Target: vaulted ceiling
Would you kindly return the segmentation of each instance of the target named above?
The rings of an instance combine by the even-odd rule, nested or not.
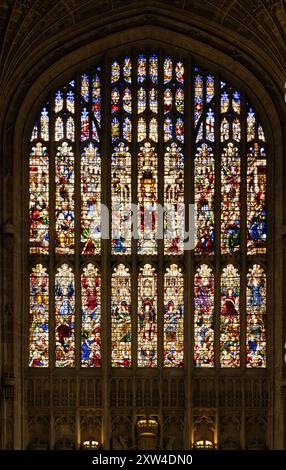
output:
[[[224,39],[224,47],[230,55],[239,60],[243,55],[265,64],[266,88],[272,89],[273,84],[283,100],[286,69],[286,0],[166,0],[156,1],[146,0],[142,1],[136,0],[0,0],[0,113],[4,112],[14,88],[23,92],[28,89],[36,75],[42,70],[62,56],[86,42],[103,36],[121,28],[142,24],[155,24],[164,25],[168,21],[169,28],[179,24],[184,33],[199,39],[207,40],[205,34],[212,34],[212,38]]]

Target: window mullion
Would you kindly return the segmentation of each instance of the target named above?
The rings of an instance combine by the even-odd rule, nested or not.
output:
[[[214,294],[214,358],[215,368],[220,369],[220,290],[221,292],[220,283],[221,269],[222,265],[221,250],[221,154],[220,131],[221,124],[220,107],[220,78],[217,73],[215,76],[215,95],[216,99],[215,104],[215,141],[214,145],[215,165],[215,247],[214,251],[215,255],[214,260],[214,273],[215,277]]]
[[[158,160],[158,203],[162,208],[164,205],[164,131],[163,127],[164,115],[164,89],[163,80],[164,74],[163,63],[164,57],[161,50],[158,55],[158,146],[157,150]],[[157,339],[158,367],[160,371],[163,367],[164,333],[164,239],[158,239],[158,260],[157,267],[158,271],[157,284],[157,300],[158,304],[157,327]],[[156,215],[160,215],[158,211]]]
[[[81,290],[81,267],[80,256],[81,216],[81,186],[80,182],[81,174],[81,103],[80,74],[77,74],[75,85],[76,89],[75,90],[75,186],[74,191],[75,197],[74,202],[75,206],[74,209],[75,213],[74,217],[75,223],[75,259],[74,263],[75,273],[75,290],[76,294],[75,303],[75,360],[76,368],[81,367]]]
[[[241,170],[240,197],[241,211],[240,210],[241,223],[240,241],[241,253],[240,288],[240,348],[241,368],[245,370],[246,364],[246,322],[247,318],[246,305],[246,292],[247,260],[247,183],[247,147],[246,118],[246,103],[245,96],[242,92],[241,97],[241,139],[240,148]]]
[[[194,249],[188,249],[184,251],[184,292],[185,290],[184,300],[184,365],[186,373],[185,393],[186,423],[185,430],[187,447],[189,446],[192,434],[193,408],[192,404],[193,386],[193,380],[194,332],[194,306],[193,283],[194,259]],[[193,108],[194,110],[193,73],[193,63],[192,58],[186,58],[185,67],[184,89],[185,93],[185,120],[184,127],[185,131],[184,150],[184,192],[185,214],[185,230],[187,234],[193,226],[193,221],[190,216],[189,210],[190,204],[194,204],[194,152],[195,146]],[[190,233],[188,243],[192,243]]]
[[[50,145],[49,152],[49,210],[50,208],[49,217],[50,226],[49,224],[49,307],[50,311],[49,338],[49,356],[50,370],[55,369],[55,268],[56,261],[55,258],[55,196],[56,192],[55,177],[56,177],[55,168],[56,144],[54,136],[55,124],[54,99],[54,94],[50,94],[50,121],[49,138]]]
[[[109,448],[109,443],[110,439],[109,432],[110,425],[109,400],[109,372],[111,361],[111,324],[110,320],[111,312],[110,298],[111,294],[111,259],[110,230],[110,197],[111,193],[110,186],[111,182],[110,173],[110,141],[111,137],[110,114],[110,98],[111,94],[110,81],[110,68],[111,62],[109,57],[105,56],[103,63],[101,84],[102,82],[102,121],[101,128],[105,130],[101,134],[101,204],[108,207],[109,239],[101,239],[101,277],[102,281],[101,298],[105,300],[102,303],[101,319],[102,351],[102,390],[103,416],[103,427],[104,433],[103,440],[104,448]],[[107,220],[102,220],[100,225],[106,224]]]
[[[131,147],[131,200],[134,205],[138,203],[137,191],[138,169],[138,156],[137,133],[137,125],[138,121],[137,110],[137,93],[138,89],[137,78],[137,66],[136,53],[134,50],[131,55],[132,72],[131,81],[132,105],[132,124]],[[137,366],[138,347],[137,340],[138,303],[138,275],[137,252],[137,240],[132,237],[131,244],[131,293],[132,325],[132,330],[131,357],[133,370],[135,370]],[[133,386],[133,401],[135,407],[136,405],[135,400],[136,388],[135,390],[136,385],[134,381]],[[133,217],[134,224],[137,224],[137,212]],[[133,234],[135,231],[134,225],[132,228]]]

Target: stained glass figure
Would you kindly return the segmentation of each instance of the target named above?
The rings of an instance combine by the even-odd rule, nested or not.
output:
[[[55,218],[56,237],[55,242],[57,254],[74,254],[74,154],[70,145],[65,141],[57,149],[55,165],[56,173],[55,184],[56,182],[56,195]]]
[[[170,118],[166,118],[164,122],[164,141],[167,142],[173,138],[173,124],[171,119]]]
[[[180,117],[178,120],[177,118],[175,129],[176,134],[176,138],[181,142],[183,143],[184,141],[184,122]]]
[[[87,104],[89,101],[89,79],[88,75],[84,74],[81,78],[81,93],[82,97],[85,101]]]
[[[241,127],[239,118],[235,117],[233,120],[232,128],[232,132],[233,138],[236,142],[240,142],[241,138]]]
[[[138,114],[139,114],[144,112],[146,108],[146,92],[144,88],[142,87],[140,87],[138,91],[138,106],[137,104]]]
[[[81,208],[81,253],[87,255],[100,253],[101,245],[101,163],[101,159],[98,147],[90,142],[83,150],[81,157],[81,195],[82,199]]]
[[[132,101],[131,92],[129,88],[125,88],[123,91],[123,110],[130,114],[132,109]]]
[[[115,60],[112,64],[111,69],[111,83],[114,83],[118,81],[120,77],[120,66],[118,62],[116,61]]]
[[[131,318],[131,278],[129,270],[125,265],[121,264],[115,267],[112,274],[111,295],[111,316],[112,366],[115,367],[122,367],[126,368],[131,366],[131,337],[132,333]]]
[[[137,77],[138,83],[141,83],[145,81],[146,77],[146,57],[144,54],[140,54],[138,58],[137,67]]]
[[[113,118],[111,122],[111,134],[112,140],[113,142],[120,137],[120,127],[119,120],[117,118]]]
[[[64,138],[64,127],[63,120],[61,117],[57,117],[55,121],[55,141],[59,141]]]
[[[29,195],[30,237],[30,253],[48,254],[49,246],[49,160],[46,148],[39,142],[32,147],[29,160]]]
[[[157,222],[158,180],[158,166],[157,155],[154,148],[149,142],[145,142],[144,146],[141,147],[138,158],[138,204],[139,208],[138,221],[138,236],[139,236],[137,248],[139,254],[156,254],[157,250],[157,242],[156,238]]]
[[[229,140],[230,136],[230,130],[229,121],[224,117],[221,122],[221,142],[223,142]]]
[[[184,83],[184,66],[182,62],[178,62],[176,65],[175,69],[175,73],[177,81],[182,84]]]
[[[202,114],[203,108],[203,79],[201,75],[196,75],[194,81],[194,114],[195,126],[197,126],[199,120]]]
[[[221,305],[220,328],[220,361],[221,367],[226,367],[235,368],[240,366],[240,277],[237,269],[231,264],[229,264],[223,269],[221,277]]]
[[[137,331],[138,353],[138,359],[137,363],[138,367],[157,367],[157,276],[155,268],[148,264],[146,264],[139,269],[138,284],[138,327]]]
[[[240,95],[238,91],[234,91],[232,97],[232,106],[233,110],[235,113],[240,114],[241,108],[241,106]]]
[[[75,367],[75,296],[74,275],[71,268],[68,264],[64,264],[57,269],[55,280],[55,356],[56,358],[55,363],[56,367]]]
[[[153,87],[150,91],[149,96],[149,103],[150,109],[153,113],[157,114],[158,112],[158,94],[156,89],[154,88]]]
[[[214,139],[214,134],[215,120],[214,113],[211,108],[207,111],[206,120],[206,139],[212,142],[214,142],[215,138]]]
[[[213,99],[215,92],[215,84],[214,77],[210,75],[209,74],[206,78],[206,102],[208,103]]]
[[[247,141],[249,142],[255,139],[255,135],[256,119],[255,113],[253,112],[252,108],[248,106],[247,119]]]
[[[149,138],[155,142],[158,142],[158,127],[157,120],[156,118],[152,118],[150,121],[149,128]]]
[[[195,306],[194,325],[194,333],[195,337],[194,344],[194,365],[197,367],[214,367],[214,276],[211,268],[207,264],[202,264],[196,271],[194,279],[194,302]]]
[[[240,164],[240,159],[237,148],[231,142],[223,150],[221,158],[221,247],[222,253],[229,253],[231,254],[239,250],[240,244]]]
[[[173,264],[167,268],[164,277],[164,367],[183,367],[184,353],[184,281],[182,271],[176,264]]]
[[[172,59],[168,57],[164,61],[164,84],[165,84],[169,83],[172,79],[172,71],[173,67],[172,63]]]
[[[184,110],[184,93],[182,88],[178,88],[176,91],[175,96],[175,104],[176,108],[179,113],[183,114]]]
[[[265,142],[266,138],[265,140],[265,136],[263,128],[259,123],[258,128],[258,140],[260,140],[264,142]]]
[[[229,109],[229,94],[225,91],[221,93],[221,113],[227,113]]]
[[[152,82],[156,84],[157,82],[158,84],[158,59],[156,55],[157,54],[151,54],[149,60],[149,76]]]
[[[97,367],[101,366],[101,281],[99,269],[92,264],[90,262],[83,270],[81,277],[81,357],[82,367]]]
[[[173,102],[172,92],[170,88],[167,88],[164,92],[164,113],[169,113],[172,109],[172,100]]]
[[[146,122],[145,118],[141,117],[140,117],[138,121],[138,142],[140,142],[145,139],[147,135]]]
[[[124,59],[123,68],[123,74],[124,78],[127,83],[131,83],[131,78],[132,68],[131,59],[127,57]]]
[[[247,250],[248,254],[261,254],[266,252],[266,240],[267,236],[266,229],[266,193],[267,171],[267,164],[265,150],[257,143],[255,143],[249,150],[247,158]]]
[[[112,221],[112,250],[113,254],[131,254],[131,188],[131,154],[128,147],[122,142],[119,142],[112,155],[111,166],[111,175]]]
[[[206,254],[210,255],[214,253],[214,239],[215,231],[214,208],[215,178],[215,163],[212,148],[205,143],[203,143],[197,150],[195,158],[195,193],[196,215],[196,243],[195,252],[200,255]]]
[[[132,138],[132,124],[131,120],[127,117],[123,120],[123,139],[128,140],[126,141],[131,142]]]
[[[46,108],[43,108],[40,119],[41,131],[41,136],[42,140],[47,141],[49,140],[49,116],[48,112]]]
[[[119,111],[120,95],[119,89],[117,88],[113,88],[111,95],[111,112],[114,113],[118,111]]]
[[[49,277],[47,273],[47,269],[41,264],[37,264],[32,270],[30,277],[30,307],[29,330],[29,367],[49,367]]]
[[[55,113],[56,113],[60,112],[63,108],[63,92],[60,90],[58,90],[55,94],[55,109],[54,107]]]
[[[83,108],[82,112],[81,113],[81,141],[84,141],[88,139],[90,134],[89,125],[89,113],[88,113],[86,108]]]
[[[183,254],[184,248],[184,228],[185,223],[184,210],[184,159],[182,149],[174,142],[169,146],[167,147],[164,158],[164,206],[165,210],[164,217],[164,248],[165,254],[176,255]]]
[[[74,91],[72,90],[68,90],[66,94],[66,105],[67,111],[68,111],[73,114],[74,114],[75,106],[74,95]]]
[[[92,78],[92,109],[95,120],[94,125],[98,125],[99,129],[101,125],[101,88],[100,75],[99,75],[101,70],[99,66],[97,69],[98,73],[94,74]]]
[[[247,360],[247,367],[250,368],[256,367],[261,368],[266,367],[266,276],[263,268],[260,265],[256,264],[249,269],[247,277],[247,331],[246,338]]]

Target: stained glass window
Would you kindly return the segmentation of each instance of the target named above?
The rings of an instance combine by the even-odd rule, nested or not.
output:
[[[247,355],[247,368],[256,367],[266,367],[266,277],[264,269],[260,265],[256,264],[251,268],[249,269],[247,277],[247,335],[246,339]]]
[[[55,361],[56,367],[73,367],[75,364],[75,295],[74,274],[71,267],[67,264],[64,264],[57,269],[55,280],[55,331],[56,335],[55,342],[55,349],[56,357]]]
[[[83,270],[81,277],[81,316],[82,320],[81,329],[81,352],[82,366],[87,367],[97,367],[101,365],[101,281],[99,269],[92,264],[90,262]]]
[[[214,366],[214,276],[211,268],[207,265],[203,264],[196,271],[194,279],[194,303],[195,307],[194,320],[194,333],[195,337],[194,346],[194,365],[198,367],[210,367]]]
[[[182,271],[176,264],[173,264],[166,269],[164,280],[164,365],[167,367],[182,367],[184,358],[183,346],[184,340],[184,281]]]
[[[49,278],[46,267],[38,263],[32,270],[30,277],[30,323],[29,321],[30,337],[29,366],[33,367],[49,367]]]
[[[101,367],[103,359],[114,368],[145,367],[184,367],[191,357],[184,349],[184,344],[193,349],[194,366],[208,368],[266,367],[266,295],[267,267],[267,195],[269,148],[264,127],[246,89],[239,90],[217,73],[199,66],[191,66],[187,56],[146,49],[126,51],[86,70],[79,70],[75,78],[51,91],[41,107],[33,123],[28,153],[29,183],[29,207],[30,311],[29,324],[30,350],[29,363],[31,367]],[[185,229],[194,227],[194,246],[191,258],[186,255]],[[195,202],[194,220],[189,206]],[[55,345],[56,355],[48,357]],[[55,273],[49,270],[56,265]],[[219,358],[214,354],[220,349]]]
[[[114,270],[112,276],[111,322],[112,334],[112,365],[115,367],[130,367],[131,363],[131,336],[132,332],[131,319],[131,278],[129,270],[125,265],[119,264]]]
[[[225,267],[222,271],[221,280],[221,304],[220,327],[220,363],[222,367],[230,367],[234,368],[240,366],[240,278],[238,270],[231,264]]]
[[[157,277],[155,269],[150,264],[146,264],[141,268],[139,269],[138,286],[138,326],[137,330],[138,350],[138,367],[157,367]]]

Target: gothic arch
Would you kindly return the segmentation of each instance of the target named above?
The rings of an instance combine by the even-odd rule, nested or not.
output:
[[[247,67],[247,63],[243,63],[242,57],[231,57],[215,47],[206,44],[208,34],[188,36],[172,29],[170,25],[164,27],[145,25],[124,30],[120,33],[112,33],[89,43],[53,62],[32,84],[23,100],[19,109],[13,134],[13,143],[7,139],[12,136],[10,131],[4,138],[4,155],[8,158],[9,149],[13,155],[13,179],[8,171],[6,178],[6,187],[13,184],[13,214],[12,223],[8,221],[4,227],[7,241],[11,236],[14,241],[14,284],[20,287],[14,293],[13,300],[14,338],[25,337],[25,308],[23,279],[27,263],[25,252],[25,241],[22,236],[25,225],[25,209],[23,201],[23,191],[27,181],[25,176],[23,155],[27,154],[27,138],[30,134],[34,117],[48,90],[53,89],[71,76],[74,71],[80,68],[87,67],[106,52],[113,54],[133,45],[140,46],[156,45],[163,48],[167,45],[169,49],[182,51],[193,54],[207,67],[223,70],[226,77],[239,87],[247,91],[262,119],[270,145],[271,160],[274,166],[273,171],[273,179],[276,183],[271,199],[271,206],[275,202],[273,222],[277,228],[275,235],[280,242],[278,228],[282,218],[282,190],[281,171],[283,148],[280,120],[270,95],[261,82]],[[272,332],[275,342],[276,348],[280,347],[282,340],[281,335],[282,313],[280,293],[281,289],[282,268],[281,261],[281,243],[277,244],[273,238],[276,248],[271,264],[269,274],[273,273],[273,264],[275,260],[275,276],[273,280],[275,292],[275,303],[270,310],[275,311],[275,325],[272,318]],[[23,387],[20,370],[25,372],[26,365],[21,358],[26,358],[27,343],[23,341],[21,349],[14,348],[14,362],[17,362],[16,374],[19,378],[14,382],[20,394]],[[15,447],[23,447],[25,438],[20,427],[15,430]],[[274,392],[278,408],[280,397],[280,378],[275,377],[272,371],[274,382]],[[276,365],[282,367],[282,360],[279,356],[275,358]],[[14,411],[20,420],[21,411],[21,405]],[[277,448],[282,445],[277,436],[274,444]],[[277,428],[281,429],[282,424],[279,420]],[[104,440],[108,446],[107,434]],[[12,118],[7,114],[7,122]],[[274,226],[271,231],[274,235]],[[176,44],[181,44],[179,49]]]

